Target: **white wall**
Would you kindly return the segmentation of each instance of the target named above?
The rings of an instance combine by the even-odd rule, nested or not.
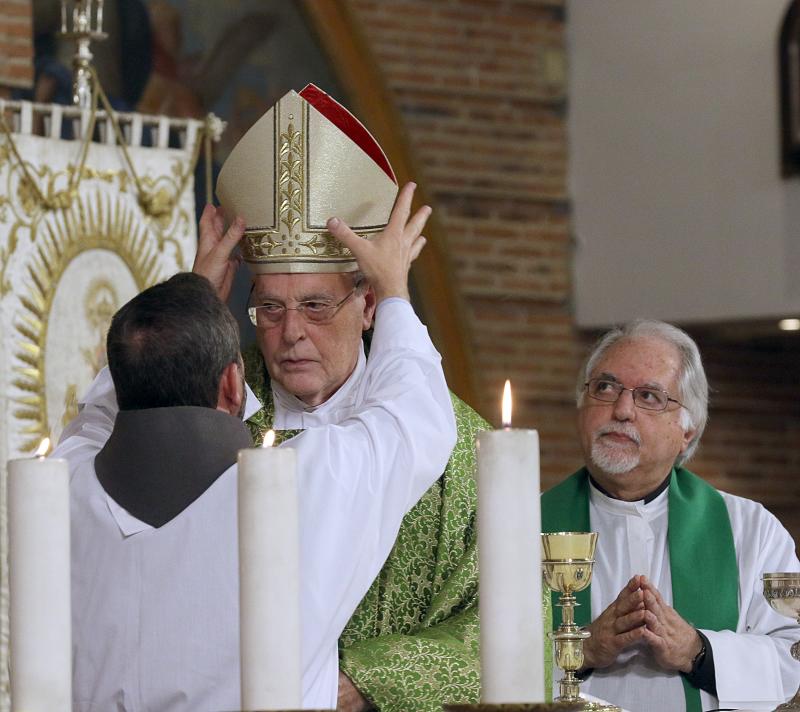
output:
[[[744,319],[796,315],[800,312],[800,180],[781,180],[777,48],[779,26],[789,0],[568,0],[570,175],[576,244],[574,287],[577,324],[600,327],[642,315],[679,322]]]

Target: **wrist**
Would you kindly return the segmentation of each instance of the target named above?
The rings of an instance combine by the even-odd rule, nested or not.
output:
[[[587,671],[590,671],[597,667],[601,667],[595,657],[590,642],[592,638],[589,638],[584,641],[583,650],[583,662],[578,672],[579,675]]]
[[[683,674],[691,675],[695,673],[703,663],[707,650],[706,645],[699,633],[695,630],[695,639],[687,657],[683,665],[679,669]]]
[[[379,303],[387,299],[394,298],[399,298],[410,302],[410,295],[407,286],[384,289],[375,288],[376,303]]]

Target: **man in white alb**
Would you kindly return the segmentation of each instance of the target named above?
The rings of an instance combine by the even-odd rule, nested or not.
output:
[[[109,366],[117,392],[110,391],[108,377],[98,379],[89,393],[89,404],[69,429],[54,455],[68,458],[71,466],[73,575],[74,710],[146,710],[198,712],[239,708],[238,574],[236,520],[236,451],[251,442],[240,416],[247,411],[236,324],[206,279],[195,275],[180,275],[137,296],[116,315],[109,333]],[[386,229],[370,242],[343,238],[374,287],[378,304],[372,353],[356,397],[358,406],[337,424],[308,429],[291,441],[297,452],[301,539],[301,638],[303,707],[332,708],[336,706],[338,674],[337,638],[386,559],[402,519],[446,464],[456,436],[452,408],[437,353],[408,302],[407,272],[425,240],[420,235],[428,210],[409,217],[411,195],[400,199]]]
[[[599,537],[591,589],[579,597],[578,622],[588,626],[593,636],[586,641],[583,690],[635,712],[671,712],[737,708],[770,710],[795,692],[800,682],[800,665],[790,657],[790,646],[800,638],[800,627],[775,613],[762,596],[761,573],[800,570],[793,540],[779,522],[758,503],[716,490],[683,467],[699,443],[707,418],[708,385],[697,346],[685,332],[664,322],[640,320],[609,332],[595,346],[578,380],[578,428],[586,466],[542,496],[543,531],[598,531]]]

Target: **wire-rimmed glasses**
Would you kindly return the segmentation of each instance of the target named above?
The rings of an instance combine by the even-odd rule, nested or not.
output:
[[[247,311],[252,324],[257,327],[268,328],[274,327],[280,324],[289,310],[297,311],[307,322],[317,324],[325,324],[330,322],[344,305],[357,291],[361,283],[355,285],[350,292],[338,302],[332,303],[321,300],[310,300],[298,302],[297,306],[292,307],[276,302],[265,302],[261,304],[248,306]]]
[[[624,391],[631,391],[634,405],[642,409],[654,411],[664,411],[668,406],[669,402],[673,402],[683,407],[681,402],[671,397],[666,391],[652,387],[644,386],[629,388],[616,381],[600,378],[593,378],[585,383],[584,387],[591,398],[608,403],[615,403]]]

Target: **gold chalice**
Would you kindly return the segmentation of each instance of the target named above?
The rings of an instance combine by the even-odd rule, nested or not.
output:
[[[763,594],[773,609],[781,615],[791,618],[800,624],[800,573],[785,573],[764,573],[762,578],[763,582]],[[778,706],[774,712],[800,712],[800,689],[790,701]],[[792,655],[796,660],[800,660],[800,640],[791,647]]]
[[[576,625],[574,621],[574,609],[578,604],[574,594],[586,588],[591,581],[597,538],[597,533],[591,532],[542,533],[542,564],[545,583],[552,590],[560,593],[558,604],[562,609],[562,623],[551,636],[555,644],[556,663],[566,674],[559,682],[559,695],[555,701],[571,703],[582,702],[581,710],[613,712],[618,711],[618,707],[587,702],[580,697],[580,680],[575,673],[584,665],[583,642],[591,636],[590,632]]]

